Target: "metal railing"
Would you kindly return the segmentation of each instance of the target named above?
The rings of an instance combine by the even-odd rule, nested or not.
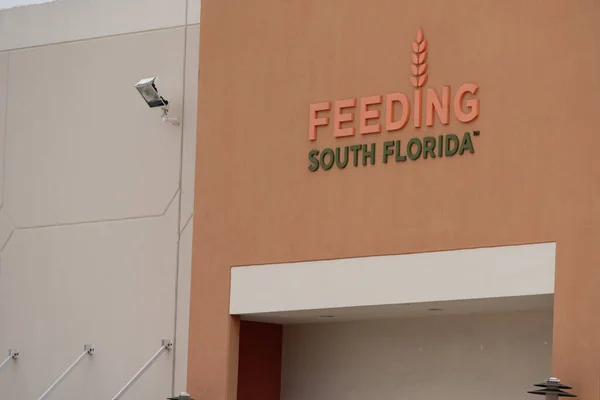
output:
[[[167,339],[163,339],[161,343],[162,344],[160,348],[150,359],[127,383],[113,398],[112,400],[119,400],[134,384],[152,365],[160,356],[164,351],[169,351],[173,348],[173,344],[171,340]]]
[[[84,346],[84,351],[63,373],[37,400],[42,400],[46,397],[64,380],[81,361],[86,355],[94,355],[95,349],[93,345],[88,344]]]

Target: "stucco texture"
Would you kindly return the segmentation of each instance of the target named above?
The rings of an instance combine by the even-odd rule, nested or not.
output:
[[[553,373],[573,386],[582,399],[599,398],[600,326],[597,317],[600,251],[600,160],[595,156],[599,145],[596,98],[600,90],[600,50],[596,44],[600,4],[591,0],[566,3],[561,1],[454,1],[428,0],[416,2],[342,0],[227,2],[204,0],[202,9],[194,244],[188,388],[198,399],[234,399],[237,379],[238,321],[228,315],[230,266],[443,250],[556,241],[557,253],[553,351]],[[410,124],[401,131],[334,139],[332,127],[319,128],[317,142],[308,140],[309,104],[396,92],[413,93],[410,81],[412,44],[420,27],[428,40],[429,80],[425,87],[440,90],[444,84],[454,88],[469,81],[480,86],[481,116],[468,125],[451,118],[450,124],[416,129]],[[367,143],[395,140],[477,130],[482,134],[474,139],[475,153],[442,158],[373,165],[309,172],[307,154],[311,149]]]

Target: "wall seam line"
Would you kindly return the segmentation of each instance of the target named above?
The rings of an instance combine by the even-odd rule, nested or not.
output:
[[[165,209],[161,215],[165,216],[169,209],[172,205],[178,194],[181,190],[180,187],[178,187]]]
[[[60,223],[56,224],[44,225],[31,226],[17,227],[13,230],[21,231],[27,230],[44,229],[65,227],[81,225],[85,225],[107,223],[129,221],[159,218],[164,216],[164,214],[154,214],[150,215],[139,216],[110,219],[95,220],[76,222]]]
[[[55,42],[42,44],[25,46],[21,47],[15,47],[7,48],[0,50],[0,52],[13,52],[17,51],[35,49],[45,47],[62,45],[67,44],[73,44],[91,41],[120,37],[124,36],[141,34],[164,31],[169,30],[175,29],[186,28],[187,26],[185,23],[180,25],[176,25],[135,31],[118,33],[85,38],[59,41]]]
[[[130,221],[150,219],[154,219],[164,217],[168,211],[177,195],[179,192],[179,188],[173,196],[164,212],[160,214],[147,215],[143,216],[129,217],[110,219],[69,223],[23,227],[16,227],[7,209],[7,215],[13,224],[14,227],[8,237],[6,241],[0,249],[0,254],[4,251],[15,231],[19,231],[39,229],[46,229],[53,228],[95,224]],[[3,205],[0,209],[4,208]]]
[[[159,218],[165,216],[169,209],[173,203],[179,191],[179,188],[172,197],[168,204],[166,208],[162,213],[139,216],[108,219],[94,220],[74,222],[63,223],[44,225],[29,226],[19,227],[15,227],[13,231],[29,230],[54,228],[81,225],[119,222],[128,221]],[[12,216],[11,219],[12,222]]]
[[[8,237],[0,250],[0,253],[3,252],[6,247],[7,246],[15,231],[15,229],[13,229],[10,233]]]
[[[185,130],[186,126],[185,121],[186,88],[187,56],[187,47],[188,25],[187,23],[189,0],[185,1],[185,10],[184,19],[185,25],[183,43],[182,85],[181,127],[180,136],[179,183],[179,189],[180,191],[177,224],[177,231],[178,235],[176,261],[174,300],[173,341],[175,349],[173,353],[171,391],[172,397],[175,397],[175,386],[178,349],[177,336],[178,330],[177,328],[178,320],[177,316],[179,307],[179,288],[181,237],[181,223],[182,209],[183,187],[183,165],[185,138]]]
[[[194,215],[193,212],[187,220],[183,227],[184,228],[181,228],[180,236],[181,236],[189,224],[192,219]]]
[[[2,172],[2,194],[0,198],[0,202],[3,208],[5,198],[6,166],[7,150],[8,116],[9,101],[10,79],[10,52],[7,52],[6,77],[5,109],[4,131],[3,134],[3,149]]]
[[[0,50],[0,54],[14,52],[24,50],[54,46],[65,44],[75,43],[105,39],[122,36],[140,34],[173,29],[192,27],[200,23],[192,23],[194,24],[180,25],[169,27],[158,28],[146,30],[127,32],[110,35],[93,37],[81,39],[77,39],[69,41],[65,41],[35,45],[23,47],[9,48],[4,49]]]

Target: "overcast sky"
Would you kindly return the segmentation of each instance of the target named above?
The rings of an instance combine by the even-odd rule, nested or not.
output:
[[[48,2],[53,0],[0,0],[0,9],[4,9],[19,6],[26,5],[43,3]]]

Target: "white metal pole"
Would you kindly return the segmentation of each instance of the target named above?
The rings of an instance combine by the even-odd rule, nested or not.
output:
[[[65,379],[80,362],[86,355],[93,355],[95,350],[93,345],[84,345],[84,351],[63,373],[37,400],[43,400],[47,396]]]
[[[19,358],[19,351],[16,349],[9,349],[8,352],[8,356],[5,360],[0,363],[0,369],[6,365],[10,360],[15,360]]]
[[[113,398],[113,400],[119,400],[133,385],[152,365],[160,356],[163,352],[168,351],[172,349],[173,345],[172,341],[167,339],[163,339],[161,348],[153,355],[150,359],[130,380]]]

